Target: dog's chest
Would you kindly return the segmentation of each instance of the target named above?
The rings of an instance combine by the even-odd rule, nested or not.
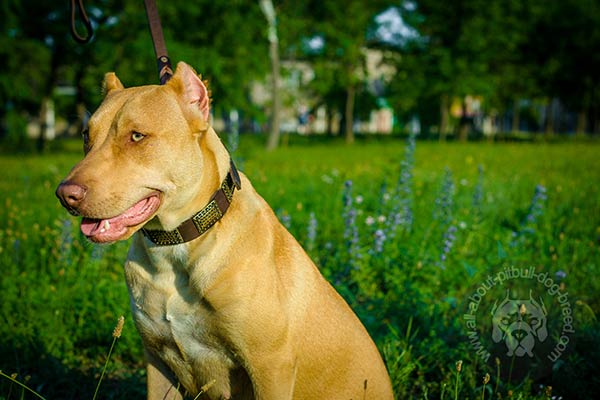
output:
[[[181,257],[174,255],[167,255],[146,261],[152,261],[149,266],[130,255],[130,259],[126,265],[126,277],[129,288],[132,312],[138,329],[147,348],[159,357],[176,375],[184,387],[193,392],[213,380],[223,383],[229,381],[230,371],[236,368],[235,362],[217,335],[214,323],[215,318],[214,313],[198,293],[191,287],[189,278],[181,264]]]

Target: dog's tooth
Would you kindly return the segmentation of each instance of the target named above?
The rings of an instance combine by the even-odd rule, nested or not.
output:
[[[105,220],[104,227],[104,229],[109,230],[110,228],[110,224],[108,220]]]

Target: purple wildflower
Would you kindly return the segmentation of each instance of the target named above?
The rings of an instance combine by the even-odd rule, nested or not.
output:
[[[227,146],[228,148],[230,153],[234,153],[237,151],[239,144],[239,128],[238,130],[236,125],[228,134],[227,137]]]
[[[544,202],[545,202],[547,198],[545,186],[538,184],[535,189],[531,204],[526,219],[526,223],[531,224],[535,223],[538,217],[540,217],[543,213]]]
[[[291,216],[285,211],[284,211],[280,213],[279,218],[281,222],[284,227],[289,230],[291,226]]]
[[[511,242],[511,246],[516,246],[521,239],[526,236],[533,236],[535,233],[535,226],[538,219],[543,215],[544,209],[544,204],[547,199],[546,188],[539,184],[535,188],[534,194],[526,216],[520,225],[520,228],[518,232],[513,232],[513,241]]]
[[[456,239],[456,233],[457,229],[454,225],[450,225],[443,235],[443,246],[442,251],[440,256],[440,260],[438,264],[440,268],[445,269],[445,264],[447,257],[453,246]]]
[[[316,240],[317,232],[318,222],[315,216],[314,212],[311,212],[309,216],[309,220],[307,228],[307,250],[311,253],[314,249]]]
[[[451,170],[447,167],[446,167],[440,191],[435,201],[435,206],[433,214],[434,220],[438,220],[442,225],[449,225],[452,221],[453,200],[455,188]]]
[[[404,159],[400,163],[400,172],[394,196],[394,202],[388,219],[387,230],[389,237],[393,238],[398,228],[402,228],[406,230],[410,230],[413,223],[412,200],[412,183],[414,164],[414,156],[416,145],[416,134],[410,134],[407,140]]]
[[[61,246],[60,250],[61,264],[69,265],[72,261],[72,257],[73,233],[73,224],[71,219],[64,219],[61,226]],[[94,246],[95,248],[100,246]]]
[[[343,194],[344,210],[344,223],[345,227],[344,232],[344,237],[345,238],[351,266],[355,268],[355,259],[360,258],[358,246],[359,241],[358,228],[356,222],[356,218],[357,212],[353,205],[352,189],[353,185],[351,180],[347,180],[344,186],[345,186]]]
[[[484,174],[482,165],[478,165],[478,174],[479,174],[477,183],[474,189],[472,201],[472,208],[474,212],[474,216],[477,221],[481,219],[483,200],[483,184]]]
[[[347,180],[344,184],[343,199],[343,214],[345,226],[344,235],[344,239],[349,240],[352,235],[352,227],[355,226],[355,219],[356,213],[353,207],[353,201],[352,192],[353,184],[351,180]]]
[[[377,229],[374,233],[374,242],[373,249],[375,254],[379,254],[383,252],[383,246],[385,242],[386,238],[386,235],[383,229]]]

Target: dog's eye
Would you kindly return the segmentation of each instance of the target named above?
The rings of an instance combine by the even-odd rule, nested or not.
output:
[[[131,134],[131,140],[134,142],[138,142],[144,139],[145,137],[145,135],[139,132],[135,131],[134,130]]]

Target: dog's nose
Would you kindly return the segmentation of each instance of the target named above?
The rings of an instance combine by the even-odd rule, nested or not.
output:
[[[77,210],[81,203],[85,197],[87,192],[87,188],[79,184],[68,181],[63,181],[58,187],[56,191],[56,195],[60,201],[63,206],[73,214],[77,214]]]

